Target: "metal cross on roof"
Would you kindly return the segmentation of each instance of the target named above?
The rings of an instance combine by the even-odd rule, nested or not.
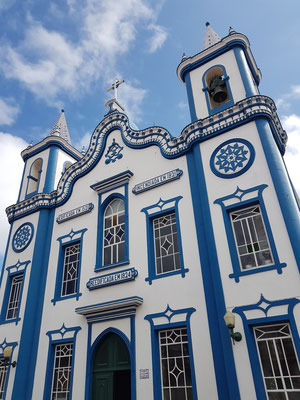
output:
[[[117,89],[123,82],[124,84],[124,80],[119,81],[116,77],[114,80],[114,82],[110,88],[106,90],[109,91],[114,90],[114,99],[117,100]]]

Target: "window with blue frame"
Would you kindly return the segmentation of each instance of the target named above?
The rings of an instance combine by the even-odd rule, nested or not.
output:
[[[233,269],[233,273],[228,276],[234,278],[236,282],[239,282],[240,276],[276,269],[280,275],[282,272],[282,268],[286,267],[286,263],[280,263],[263,199],[262,192],[268,185],[262,185],[245,190],[238,189],[232,194],[216,200],[214,203],[221,205]]]
[[[4,397],[5,390],[7,381],[8,369],[8,365],[6,360],[4,357],[0,357],[0,399],[3,399]]]
[[[9,299],[7,307],[6,318],[6,320],[13,320],[17,318],[20,304],[21,296],[21,291],[23,283],[24,276],[23,272],[19,274],[13,275],[11,278],[11,283]]]
[[[181,243],[180,226],[178,214],[178,203],[183,196],[178,197],[164,201],[160,199],[157,203],[141,210],[146,214],[148,249],[148,264],[149,276],[145,279],[151,284],[153,280],[164,277],[176,274],[181,274],[183,278],[188,270],[184,268],[182,249]]]
[[[54,297],[51,301],[55,304],[58,301],[74,297],[78,300],[81,295],[80,290],[81,257],[83,236],[87,229],[84,229],[76,232],[72,230],[69,234],[63,236],[57,239],[60,243],[55,289]]]
[[[30,168],[29,174],[27,178],[28,179],[27,184],[26,197],[28,197],[38,192],[40,177],[42,170],[42,159],[39,158],[33,162]]]

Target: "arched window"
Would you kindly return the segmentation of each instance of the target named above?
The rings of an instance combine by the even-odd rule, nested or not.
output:
[[[63,168],[62,173],[64,173],[72,164],[72,162],[71,161],[67,161],[63,164]]]
[[[125,260],[125,207],[124,202],[121,198],[116,198],[107,205],[104,213],[103,234],[103,265],[108,265],[117,263],[121,262]]]
[[[42,170],[42,159],[37,159],[32,163],[28,177],[27,190],[27,196],[36,193],[38,190],[39,183],[40,177]]]

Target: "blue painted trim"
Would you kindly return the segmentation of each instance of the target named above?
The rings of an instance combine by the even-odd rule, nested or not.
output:
[[[25,195],[25,199],[26,199],[33,196],[34,194],[38,193],[41,175],[42,172],[43,160],[42,158],[37,158],[37,159],[33,161],[30,167],[29,174],[27,177],[27,185]],[[39,170],[38,173],[38,178],[33,177],[31,173],[33,165],[39,160],[41,161],[41,165]],[[32,191],[33,192],[28,192],[29,182],[30,184],[30,179],[31,179],[38,183],[36,183],[36,190]]]
[[[240,316],[243,323],[245,335],[253,378],[257,399],[262,400],[267,400],[261,368],[253,331],[253,327],[260,325],[264,325],[276,322],[289,322],[298,358],[300,361],[300,342],[298,330],[295,321],[293,313],[294,308],[300,301],[299,299],[295,298],[271,301],[265,299],[263,294],[257,304],[235,307],[232,311]],[[288,305],[288,314],[272,316],[273,317],[268,317],[268,312],[270,308],[283,306],[284,305]],[[264,312],[265,316],[262,318],[248,319],[244,311],[259,310]],[[268,306],[264,307],[266,303]],[[262,303],[264,303],[263,308]]]
[[[131,400],[136,400],[136,378],[137,380],[136,373],[136,338],[135,319],[135,315],[130,316],[130,325],[131,339],[132,347],[131,345],[132,354],[132,358],[133,362],[131,366],[131,384],[132,382],[131,389]]]
[[[54,209],[52,210],[41,210],[40,212],[36,235],[36,241],[33,255],[28,288],[26,305],[20,341],[20,348],[18,358],[18,363],[16,369],[12,398],[26,400],[31,400],[37,355],[44,299],[49,259],[54,218]]]
[[[7,273],[6,286],[3,299],[0,317],[0,324],[11,323],[15,322],[17,326],[20,317],[19,316],[22,298],[23,291],[26,272],[27,267],[30,261],[20,262],[19,260],[18,263],[12,266],[6,268]],[[19,297],[19,301],[17,313],[16,317],[13,319],[6,319],[8,305],[10,296],[12,281],[13,277],[17,275],[21,275],[22,273],[23,277]]]
[[[182,246],[181,234],[179,217],[178,204],[182,197],[183,196],[179,196],[168,200],[164,200],[160,199],[157,203],[144,208],[140,211],[145,213],[146,219],[147,240],[148,268],[148,277],[144,279],[151,285],[153,280],[179,274],[184,278],[189,269],[185,268],[184,267],[183,251]],[[161,216],[170,214],[171,213],[175,213],[176,219],[177,232],[179,252],[180,262],[180,269],[162,273],[157,275],[156,270],[155,250],[154,246],[153,223],[153,219]],[[161,210],[157,212],[150,212],[148,211],[159,208]]]
[[[77,302],[82,293],[80,291],[81,264],[82,259],[83,241],[83,237],[88,228],[86,228],[76,231],[71,230],[70,233],[57,238],[60,244],[57,269],[55,289],[54,296],[51,302],[55,305],[57,301],[66,300],[72,298],[76,298]],[[76,243],[80,243],[80,250],[78,267],[77,274],[77,282],[76,291],[70,295],[62,296],[61,293],[63,277],[64,269],[64,262],[65,248]]]
[[[40,144],[36,144],[32,149],[30,152],[30,149],[26,151],[26,153],[22,155],[22,157],[24,161],[33,156],[42,152],[42,151],[47,149],[52,146],[56,146],[58,147],[70,156],[74,158],[77,162],[78,161],[82,158],[82,154],[80,157],[77,152],[73,151],[72,148],[66,146],[65,144],[58,140],[53,136],[52,136],[50,140],[48,136],[46,143],[37,147]],[[40,142],[41,143],[44,141]]]
[[[99,194],[98,217],[97,240],[97,250],[96,259],[95,272],[99,272],[103,270],[112,268],[124,265],[129,264],[129,232],[128,201],[128,185],[127,183],[123,185],[125,190],[125,196],[120,193],[114,193],[109,196],[102,202],[101,194]],[[103,264],[103,242],[104,220],[104,215],[106,208],[110,202],[111,202],[117,198],[123,200],[125,209],[125,251],[124,260],[122,260],[117,263],[106,265]]]
[[[25,175],[25,172],[27,168],[27,161],[26,159],[24,166],[22,176],[21,183],[19,191],[17,203],[21,200],[21,195],[23,187]],[[25,194],[26,196],[26,192],[25,190]]]
[[[219,398],[223,400],[236,400],[240,399],[239,389],[231,342],[228,331],[223,319],[226,309],[219,264],[217,254],[210,212],[210,208],[207,191],[203,166],[199,146],[194,146],[193,151],[187,154],[187,161],[189,173],[194,215],[203,282],[204,291],[211,342],[215,372],[217,389]]]
[[[125,186],[125,184],[128,184],[129,180],[133,175],[133,174],[130,170],[126,170],[126,171],[120,173],[116,175],[110,177],[94,184],[90,186],[93,190],[95,190],[98,194],[102,194],[115,189],[119,187]]]
[[[115,328],[107,328],[98,336],[92,345],[91,344],[88,339],[88,362],[86,376],[86,389],[85,400],[91,399],[92,379],[93,364],[96,350],[101,341],[107,334],[112,333],[116,334],[123,340],[127,347],[130,359],[131,377],[131,395],[132,400],[136,400],[136,380],[134,375],[133,377],[133,372],[136,368],[135,363],[135,336],[129,340],[127,336],[121,331]],[[91,339],[91,335],[90,331],[91,329],[89,324],[89,339]],[[131,329],[131,335],[133,332]],[[131,326],[132,328],[132,321]]]
[[[298,203],[296,203],[294,193],[292,189],[282,161],[282,157],[279,152],[273,137],[272,132],[268,123],[266,120],[261,119],[256,121],[256,124],[270,172],[283,217],[293,250],[297,266],[300,273],[300,220]]]
[[[286,267],[287,263],[281,263],[277,251],[267,213],[262,194],[263,190],[269,186],[265,185],[258,185],[260,186],[253,187],[246,190],[241,190],[238,186],[233,194],[215,200],[213,204],[218,204],[222,207],[222,211],[225,227],[232,265],[233,269],[233,273],[229,275],[230,278],[234,278],[236,282],[239,282],[240,276],[243,276],[268,271],[273,270],[277,270],[278,274],[282,274],[282,268]],[[261,210],[261,215],[264,223],[274,262],[271,265],[258,267],[247,270],[242,270],[241,268],[237,250],[232,226],[230,218],[230,212],[248,207],[253,205],[259,205]],[[231,200],[231,204],[227,205],[225,204],[227,200]],[[248,195],[253,193],[251,199]],[[243,201],[245,194],[247,199]]]
[[[259,85],[260,77],[256,73],[255,69],[257,67],[253,58],[254,64],[248,54],[247,49],[252,55],[250,47],[248,49],[246,42],[239,38],[238,39],[234,39],[227,43],[226,43],[220,48],[193,62],[191,62],[181,69],[180,74],[180,78],[184,83],[189,72],[199,67],[221,55],[236,47],[241,48],[245,55],[246,60],[256,84]],[[177,68],[177,75],[180,66],[181,64]],[[193,58],[197,56],[196,54]],[[199,55],[202,53],[198,53]],[[225,38],[221,39],[224,40]]]
[[[125,283],[130,281],[134,281],[137,275],[138,275],[138,271],[134,268],[130,268],[128,269],[108,274],[103,275],[99,277],[90,278],[86,285],[86,287],[90,290],[98,289],[101,288],[117,284]],[[118,277],[118,279],[115,279],[116,274]],[[106,279],[107,277],[106,282],[105,281],[105,277]]]
[[[3,342],[0,345],[0,357],[3,357],[4,349],[7,347],[11,347],[12,350],[11,355],[9,361],[11,363],[13,359],[13,355],[15,347],[18,346],[18,342],[7,342],[5,337]],[[6,398],[7,390],[9,379],[10,372],[11,368],[11,365],[9,365],[7,369],[6,377],[4,385],[4,389],[2,385],[3,392],[3,396],[2,399],[5,400]]]
[[[12,223],[10,226],[7,242],[5,251],[4,255],[3,262],[1,270],[0,283],[0,287],[1,289],[3,279],[3,275],[4,275],[5,268],[4,268],[6,263],[8,251],[8,249],[10,245],[11,240],[11,236],[13,225]]]
[[[220,64],[216,64],[205,71],[202,77],[202,82],[203,88],[202,90],[205,94],[206,101],[208,112],[209,115],[213,115],[228,108],[233,106],[234,105],[234,101],[231,90],[229,82],[229,77],[224,66]],[[222,76],[224,76],[223,82],[224,81],[225,81],[227,90],[228,91],[229,99],[225,102],[221,104],[218,106],[212,107],[211,105],[209,93],[209,89],[207,79],[206,77],[208,72],[219,67],[222,71]]]
[[[13,237],[12,242],[12,246],[13,250],[17,253],[19,253],[25,250],[30,244],[33,238],[34,234],[34,227],[32,223],[28,222],[24,223],[16,230],[16,231]],[[17,237],[20,233],[20,232],[24,227],[25,226],[29,226],[31,230],[31,233],[28,242],[20,249],[17,248],[15,243],[18,239]]]
[[[192,88],[190,76],[190,73],[187,73],[186,77],[186,87],[188,100],[190,112],[191,120],[191,122],[195,122],[198,118],[197,117],[195,106],[195,103]]]
[[[44,186],[43,193],[49,193],[54,190],[55,176],[56,176],[57,168],[57,161],[58,157],[59,149],[60,148],[55,145],[50,147],[47,167],[45,181]]]
[[[245,89],[245,93],[246,97],[250,97],[259,94],[259,92],[255,82],[252,77],[252,75],[247,62],[244,51],[242,47],[234,47],[233,49],[237,63],[243,83]]]
[[[65,343],[73,343],[72,360],[70,380],[70,390],[68,398],[70,400],[72,399],[73,379],[74,372],[75,358],[76,341],[77,333],[82,329],[79,326],[70,328],[66,328],[65,324],[63,322],[62,328],[51,331],[49,331],[45,334],[49,337],[49,343],[48,356],[46,370],[44,392],[43,399],[46,400],[50,399],[51,395],[52,388],[53,372],[54,367],[55,347],[60,344]],[[63,337],[67,334],[69,337],[65,338]],[[61,337],[60,339],[56,338],[60,335]]]
[[[179,328],[187,328],[189,354],[191,373],[193,400],[198,400],[194,361],[192,339],[190,325],[190,320],[192,313],[196,311],[195,308],[189,308],[173,310],[168,304],[164,312],[147,315],[143,318],[150,323],[151,329],[152,366],[153,380],[153,386],[154,400],[162,400],[161,364],[160,360],[160,356],[158,336],[159,331],[168,329]],[[163,324],[161,322],[161,318],[165,318],[168,322]],[[176,316],[177,322],[172,322],[173,316]],[[182,315],[181,321],[178,321],[178,316]],[[155,323],[156,318],[158,319],[159,323]]]
[[[234,138],[236,139],[231,139],[224,142],[217,147],[212,154],[210,160],[210,167],[213,173],[217,176],[221,178],[228,179],[237,177],[246,172],[252,165],[254,161],[255,157],[255,151],[253,145],[248,141],[244,139],[240,138]],[[226,145],[230,145],[231,143],[234,144],[238,143],[239,144],[244,144],[248,148],[250,153],[250,157],[249,157],[245,166],[243,166],[244,161],[240,161],[240,165],[236,164],[236,168],[241,166],[241,168],[243,168],[236,172],[227,174],[216,169],[214,161],[215,161],[215,157],[219,150]],[[230,170],[229,166],[227,170]],[[246,152],[248,153],[248,149]]]

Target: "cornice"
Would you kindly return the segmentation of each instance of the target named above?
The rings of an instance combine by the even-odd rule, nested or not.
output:
[[[157,126],[147,128],[139,131],[132,129],[127,116],[117,111],[109,114],[99,123],[93,133],[88,151],[82,158],[67,169],[59,181],[57,189],[49,194],[37,194],[21,202],[6,208],[7,215],[10,222],[43,208],[50,208],[63,205],[70,196],[75,182],[94,168],[101,157],[105,148],[107,138],[110,132],[116,129],[120,131],[123,140],[126,145],[134,149],[140,149],[155,145],[159,147],[162,156],[168,159],[172,159],[180,157],[187,153],[195,143],[200,143],[213,137],[222,134],[239,126],[246,124],[255,119],[263,118],[268,120],[275,140],[280,151],[284,154],[287,137],[286,133],[283,129],[276,112],[276,107],[272,99],[266,96],[259,95],[244,99],[228,109],[214,115],[194,122],[186,126],[178,137],[174,137],[164,128]]]

